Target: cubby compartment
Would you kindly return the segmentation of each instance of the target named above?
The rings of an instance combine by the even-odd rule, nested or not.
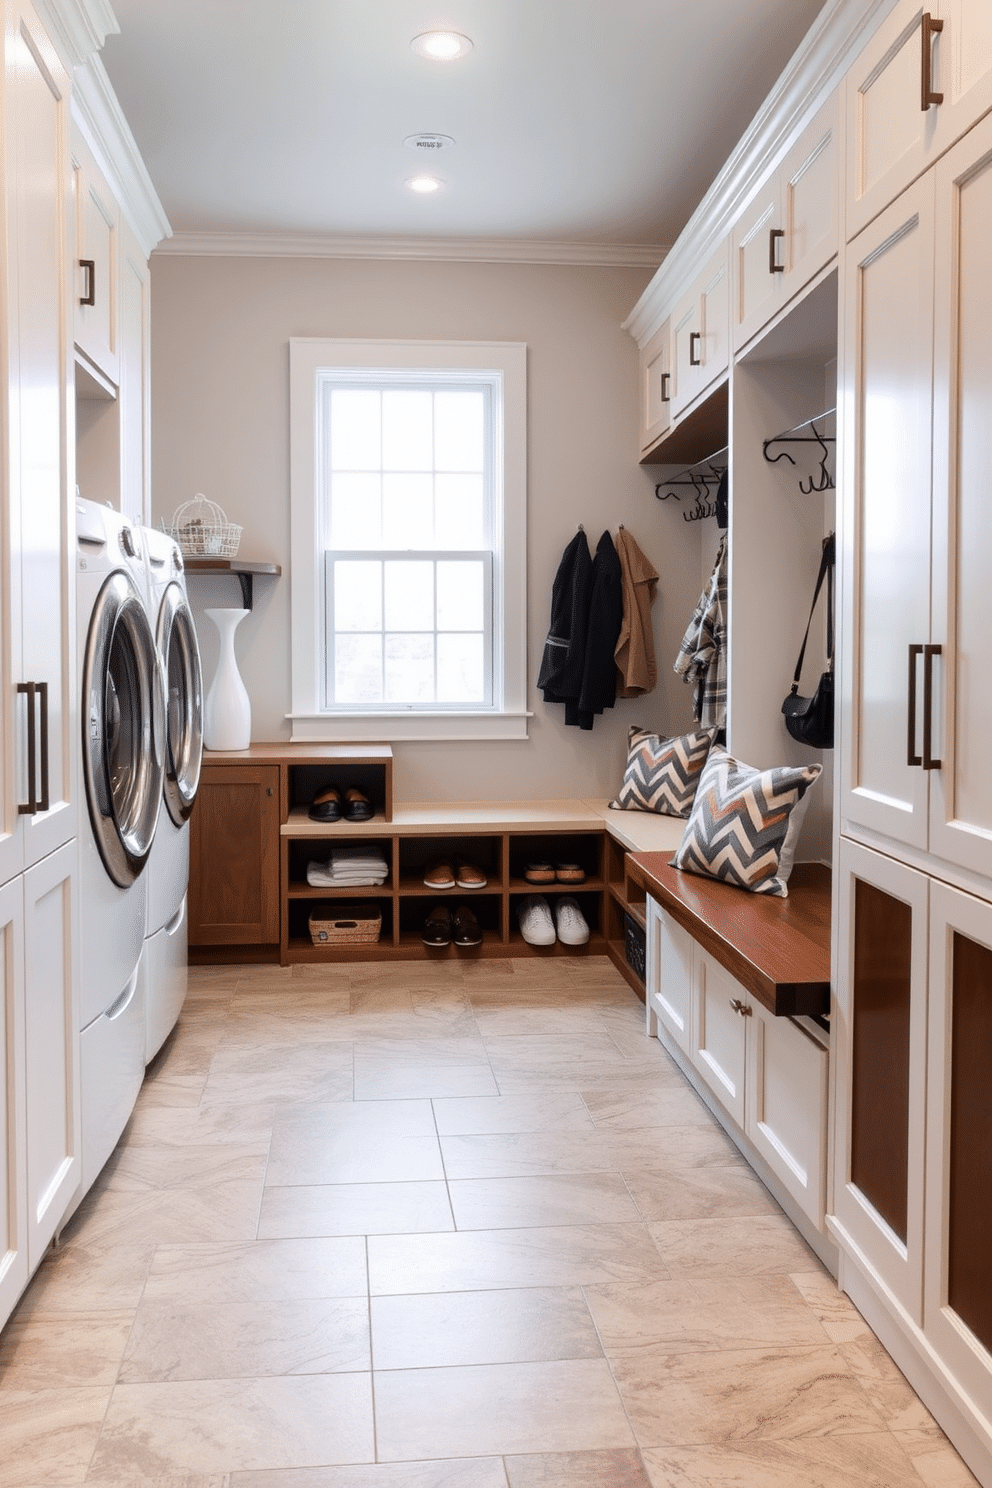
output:
[[[509,940],[513,954],[568,954],[603,953],[605,949],[601,925],[602,893],[583,885],[576,888],[561,884],[549,891],[536,886],[524,885],[524,890],[512,889],[509,904]],[[575,899],[590,930],[589,941],[583,945],[567,945],[556,939],[555,944],[547,947],[534,947],[525,941],[520,930],[518,916],[520,905],[527,894],[539,894],[547,900],[553,916],[556,901],[566,895]]]
[[[509,886],[512,891],[519,890],[544,893],[573,892],[578,889],[601,888],[603,884],[603,834],[582,833],[549,835],[545,833],[531,835],[515,834],[510,838],[509,857]],[[525,878],[525,869],[529,863],[547,863],[553,868],[560,864],[576,864],[584,871],[585,879],[579,884],[556,881],[549,883],[532,883]]]
[[[300,809],[307,812],[316,793],[333,785],[341,792],[342,800],[348,788],[356,788],[369,798],[375,809],[376,818],[389,821],[391,814],[391,803],[387,803],[387,793],[384,767],[380,764],[360,763],[344,761],[293,766],[288,772],[289,810]]]
[[[503,895],[500,889],[493,890],[488,887],[470,894],[459,890],[405,897],[399,900],[399,944],[401,948],[418,948],[429,957],[464,956],[478,955],[486,949],[501,944],[503,939]],[[425,920],[432,910],[441,904],[454,913],[461,904],[473,913],[483,933],[483,944],[475,947],[461,947],[452,943],[446,947],[424,946],[422,933]]]
[[[399,884],[402,894],[427,894],[438,892],[423,882],[427,871],[437,864],[447,864],[457,880],[460,861],[482,872],[486,879],[485,889],[499,891],[503,885],[502,838],[497,835],[454,835],[423,837],[403,837],[399,839]],[[461,888],[457,886],[441,892],[447,895],[463,894],[473,898],[485,890]]]
[[[393,942],[393,902],[389,896],[373,897],[364,890],[355,890],[346,898],[322,898],[314,896],[289,900],[287,904],[288,945],[292,961],[333,959],[342,960],[357,960],[373,958],[383,954]],[[315,909],[329,918],[340,918],[347,905],[373,905],[381,915],[381,927],[378,940],[349,941],[344,939],[315,945],[311,937],[310,916]]]
[[[311,838],[289,839],[287,844],[288,854],[287,894],[291,897],[378,897],[391,895],[394,875],[393,840],[388,837],[341,837],[322,836]],[[310,885],[307,878],[308,863],[315,862],[326,865],[336,848],[357,848],[380,853],[389,868],[383,885]]]

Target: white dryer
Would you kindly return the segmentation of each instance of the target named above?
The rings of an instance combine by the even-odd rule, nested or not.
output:
[[[187,992],[187,941],[186,899],[189,869],[189,820],[199,783],[202,752],[202,680],[196,633],[188,603],[182,556],[176,543],[163,532],[145,527],[141,532],[146,568],[148,610],[166,690],[166,735],[164,780],[156,832],[148,862],[148,888],[143,965],[146,1017],[146,1062],[153,1059],[177,1021]]]
[[[82,767],[87,812],[81,815],[78,840],[80,872],[82,1187],[88,1189],[111,1153],[129,1117],[144,1075],[145,1017],[139,972],[145,932],[147,877],[144,871],[155,833],[164,773],[164,688],[145,597],[145,574],[139,534],[125,518],[111,508],[76,500],[78,665],[79,669]]]

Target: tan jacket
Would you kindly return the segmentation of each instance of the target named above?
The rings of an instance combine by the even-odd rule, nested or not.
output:
[[[623,620],[614,655],[619,673],[617,692],[618,697],[636,697],[651,691],[656,684],[657,677],[651,611],[659,576],[628,532],[621,526],[616,539],[616,550],[620,560],[622,575]]]

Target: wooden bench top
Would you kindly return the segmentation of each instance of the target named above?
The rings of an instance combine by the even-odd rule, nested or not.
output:
[[[830,1008],[830,924],[831,870],[819,864],[796,864],[790,877],[788,899],[753,894],[726,883],[672,868],[668,852],[632,853],[628,859],[628,875],[768,1010],[776,1015],[823,1015]]]

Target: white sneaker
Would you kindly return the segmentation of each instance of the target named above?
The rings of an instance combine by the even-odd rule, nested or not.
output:
[[[588,942],[590,933],[588,925],[582,914],[577,902],[572,896],[563,896],[555,902],[554,916],[558,939],[564,944],[573,946],[582,945]]]
[[[518,922],[523,939],[531,945],[540,946],[554,945],[556,937],[555,928],[548,902],[542,895],[528,895],[520,901],[518,909]]]

